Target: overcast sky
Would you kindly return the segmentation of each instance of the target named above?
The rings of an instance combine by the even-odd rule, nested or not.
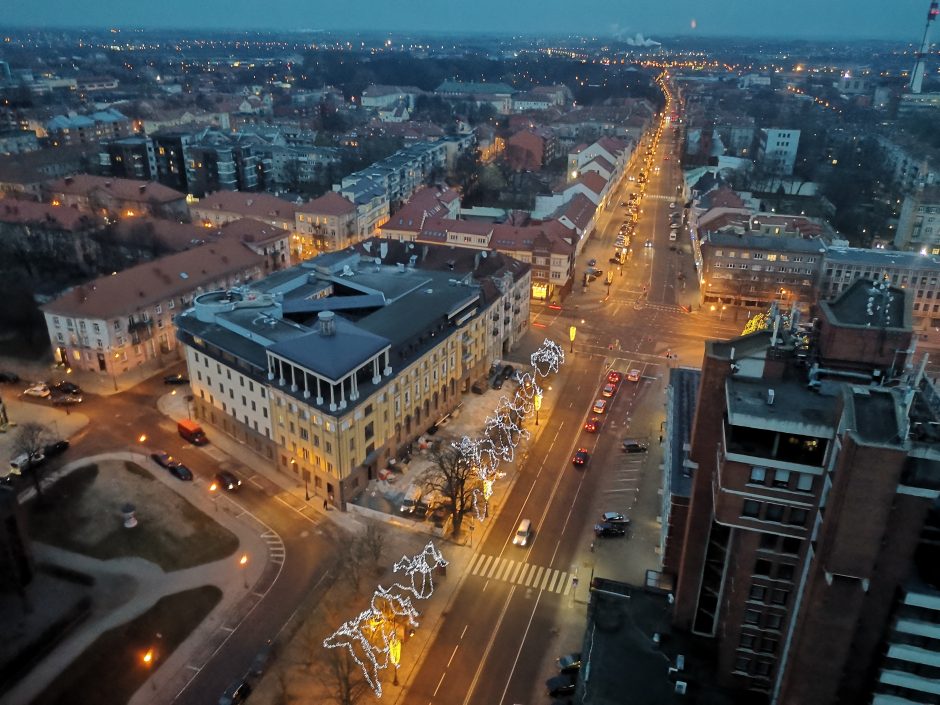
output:
[[[93,0],[86,2],[71,0],[8,0],[0,17],[1,26],[206,28],[211,29],[325,29],[334,30],[511,32],[542,34],[583,33],[657,36],[683,34],[777,37],[885,38],[920,42],[930,0],[666,0],[473,0],[355,0],[343,2],[316,0]],[[940,29],[935,30],[934,41],[940,41]]]

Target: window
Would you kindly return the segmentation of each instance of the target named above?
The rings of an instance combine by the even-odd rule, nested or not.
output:
[[[800,539],[793,537],[784,537],[782,544],[782,552],[788,554],[795,555],[799,554],[800,548],[802,542]]]
[[[752,585],[749,592],[749,599],[758,601],[763,602],[766,598],[766,588],[762,586],[756,585]]]
[[[754,500],[745,500],[743,506],[742,515],[746,517],[750,517],[754,518],[758,517],[760,513],[761,503]]]
[[[794,566],[790,564],[782,563],[777,565],[777,576],[776,576],[778,580],[786,580],[788,581],[793,579],[794,571]]]
[[[769,676],[771,670],[771,666],[770,662],[764,661],[756,661],[754,669],[754,673],[759,676]]]
[[[788,523],[797,526],[805,526],[808,517],[808,513],[806,509],[791,508],[788,518]]]
[[[783,488],[788,488],[790,477],[790,471],[788,470],[777,469],[774,474],[773,485],[774,487]]]
[[[759,651],[766,653],[772,654],[776,653],[778,643],[777,639],[763,638],[760,646]]]
[[[760,621],[761,612],[754,610],[749,609],[745,611],[744,618],[745,623],[750,624],[758,624]]]
[[[785,605],[787,601],[789,595],[789,591],[780,589],[774,589],[771,594],[771,600],[773,604],[780,605]]]
[[[736,671],[744,673],[747,673],[749,668],[750,660],[748,657],[740,656],[736,658],[734,669]]]
[[[774,534],[764,533],[760,535],[760,548],[767,550],[775,550],[777,545],[778,536]]]
[[[752,467],[751,469],[749,481],[751,483],[758,484],[762,484],[765,482],[766,474],[766,468],[762,467]]]
[[[753,649],[756,640],[754,636],[747,634],[741,636],[739,644],[739,648],[748,649]]]
[[[780,522],[783,520],[784,510],[785,509],[784,505],[769,503],[766,508],[764,519],[768,521]]]
[[[814,476],[809,474],[799,473],[797,480],[797,490],[801,491],[812,492],[814,481]]]
[[[782,622],[782,616],[778,614],[768,614],[765,618],[765,628],[772,629],[776,630],[781,628]]]
[[[754,574],[756,575],[765,576],[769,576],[771,571],[772,565],[770,561],[763,559],[758,559],[755,561]]]

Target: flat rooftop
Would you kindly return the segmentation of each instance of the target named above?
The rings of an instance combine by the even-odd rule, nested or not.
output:
[[[726,382],[726,396],[729,422],[735,426],[786,432],[798,435],[821,438],[833,438],[838,425],[840,401],[837,388],[824,385],[817,391],[808,390],[805,382],[785,379],[762,379],[729,377]],[[771,389],[773,392],[773,403],[768,403]]]

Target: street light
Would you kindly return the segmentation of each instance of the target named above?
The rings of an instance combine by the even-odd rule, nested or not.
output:
[[[534,395],[534,406],[536,414],[535,421],[535,425],[538,426],[539,424],[539,412],[541,407],[542,401],[542,393],[538,393]]]
[[[573,353],[573,347],[576,336],[576,331],[577,333],[576,327],[572,325],[569,328],[570,352]]]
[[[394,667],[394,672],[393,685],[398,687],[398,671],[401,655],[401,642],[398,637],[397,633],[393,632],[389,642],[389,658]],[[397,624],[395,628],[397,631]]]
[[[245,589],[248,589],[249,585],[248,586],[247,571],[248,558],[247,554],[243,554],[239,561],[239,565],[241,566],[243,575]]]

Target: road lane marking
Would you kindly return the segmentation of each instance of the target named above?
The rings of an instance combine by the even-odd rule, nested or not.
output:
[[[536,598],[525,630],[521,641],[508,678],[499,702],[500,705],[504,702],[509,685],[512,680],[512,676],[517,665],[528,634],[531,627],[534,616],[537,609],[541,593],[539,593]]]
[[[470,625],[465,625],[465,626],[461,633],[460,638],[462,640],[469,626]]]
[[[493,563],[489,571],[485,577],[489,579],[494,577],[496,571],[500,564],[502,559],[497,558]]]
[[[480,574],[482,577],[484,574],[486,569],[489,565],[493,558],[492,556],[486,556],[482,564],[477,566],[472,573],[475,575]],[[479,568],[479,573],[477,572]]]
[[[471,683],[467,690],[463,705],[468,705],[474,692],[479,679],[497,636],[499,632],[500,627],[508,609],[516,587],[512,586],[506,599],[502,610],[491,632],[491,636],[488,642]],[[437,690],[434,691],[436,696]],[[441,686],[439,682],[438,688]]]
[[[505,577],[512,569],[515,564],[515,561],[507,560],[501,569],[498,573],[496,577],[497,580],[503,580]]]
[[[455,645],[454,649],[450,658],[447,663],[446,667],[444,668],[449,668],[459,648],[459,644]]]

